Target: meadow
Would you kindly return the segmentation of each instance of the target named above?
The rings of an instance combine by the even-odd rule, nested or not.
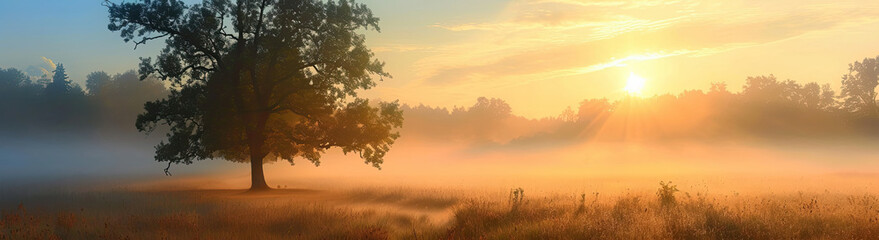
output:
[[[879,197],[873,193],[821,191],[781,191],[768,193],[710,192],[663,182],[655,184],[653,190],[590,192],[531,191],[527,188],[496,189],[492,191],[480,191],[402,187],[388,187],[316,190],[306,189],[278,189],[268,193],[254,194],[239,190],[184,190],[180,191],[124,190],[77,191],[7,195],[1,199],[0,239],[873,239],[879,235]]]
[[[408,1],[350,0],[140,0],[64,1],[0,1],[0,239],[673,239],[879,239],[879,35],[879,0],[809,1],[577,0]]]

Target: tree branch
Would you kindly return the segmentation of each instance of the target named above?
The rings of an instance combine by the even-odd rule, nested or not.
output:
[[[166,168],[164,168],[164,172],[166,175],[167,176],[172,176],[169,170],[171,166],[172,162],[173,161],[168,161],[168,164]]]
[[[274,107],[269,111],[272,113],[280,113],[286,111],[288,111],[292,113],[300,116],[312,121],[316,122],[320,122],[319,120],[314,118],[308,114],[296,110],[291,107],[284,107],[276,106],[278,107]]]
[[[134,44],[135,42],[134,50],[136,50],[139,45],[146,44],[147,41],[149,41],[169,36],[169,34],[167,33],[161,35],[152,37],[144,37],[139,41],[135,41]]]
[[[215,61],[218,65],[222,65],[222,61],[220,56],[218,52],[214,52],[209,50],[203,46],[198,45],[196,41],[193,41],[191,36],[186,35],[179,31],[168,27],[161,27],[155,24],[149,22],[145,22],[139,21],[135,19],[125,19],[132,23],[140,25],[155,31],[164,32],[163,36],[176,36],[181,38],[195,48],[200,51],[206,54]]]

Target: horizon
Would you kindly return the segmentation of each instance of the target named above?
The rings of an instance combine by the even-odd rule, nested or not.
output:
[[[879,64],[879,2],[864,0],[833,1],[563,0],[88,0],[76,1],[0,1],[0,239],[706,239],[870,239],[879,236]]]

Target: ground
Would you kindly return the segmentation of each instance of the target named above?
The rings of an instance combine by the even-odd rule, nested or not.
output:
[[[653,191],[591,192],[536,192],[515,188],[483,193],[452,189],[408,188],[367,188],[350,190],[284,189],[256,195],[240,190],[192,190],[170,191],[144,190],[103,190],[6,195],[1,198],[0,239],[513,239],[869,239],[879,235],[879,198],[870,193],[790,192],[744,194],[738,193],[706,193],[684,189],[677,191],[656,184]]]

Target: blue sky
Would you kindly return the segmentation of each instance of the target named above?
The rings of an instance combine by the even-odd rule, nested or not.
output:
[[[72,80],[82,83],[89,72],[101,70],[113,73],[136,68],[139,57],[149,57],[157,54],[161,47],[162,42],[158,41],[133,49],[133,44],[123,42],[117,33],[110,32],[107,28],[107,12],[102,0],[4,0],[0,5],[0,67],[13,67],[25,70],[30,66],[44,66],[42,56],[65,65]],[[395,38],[401,41],[412,41],[411,38],[418,38],[417,33],[438,22],[457,19],[463,22],[475,20],[492,9],[498,9],[504,1],[479,1],[475,4],[465,0],[443,1],[373,0],[363,2],[369,5],[377,15],[383,18],[382,28],[391,30],[380,34],[369,34],[374,37]],[[419,43],[444,42],[444,38],[432,38],[425,41],[418,39]],[[188,0],[187,4],[200,1]],[[454,16],[446,15],[450,12],[454,12]]]
[[[138,56],[147,56],[154,55],[162,47],[157,44],[141,47],[135,52],[132,45],[124,43],[117,34],[107,30],[107,13],[105,7],[101,6],[102,1],[87,0],[61,1],[37,1],[11,0],[0,3],[0,54],[0,67],[14,67],[25,70],[30,66],[43,66],[42,56],[65,65],[72,80],[83,84],[86,73],[101,70],[109,72],[120,72],[135,68],[138,61]]]

